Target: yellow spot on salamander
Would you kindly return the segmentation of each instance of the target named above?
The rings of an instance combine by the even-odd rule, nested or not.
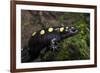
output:
[[[52,32],[53,30],[53,28],[48,28],[48,32]]]
[[[61,27],[60,30],[60,32],[63,32],[64,31],[64,27]]]
[[[33,36],[37,33],[35,32],[33,32],[32,35]]]
[[[66,27],[67,30],[69,27]]]
[[[45,30],[41,30],[40,33],[42,35],[44,35],[45,34]]]

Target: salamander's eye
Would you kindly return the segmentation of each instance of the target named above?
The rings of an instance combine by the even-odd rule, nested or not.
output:
[[[32,36],[35,36],[36,32],[34,32],[33,31]]]
[[[48,28],[48,32],[52,32],[53,30],[53,28]]]
[[[45,34],[45,30],[41,30],[40,33],[40,35],[44,35]]]
[[[60,32],[63,32],[64,31],[64,27],[61,27],[60,30]]]

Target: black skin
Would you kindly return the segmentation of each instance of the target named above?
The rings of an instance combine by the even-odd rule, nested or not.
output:
[[[40,31],[36,31],[38,32],[33,36],[32,35],[29,41],[28,48],[29,46],[29,54],[31,57],[29,61],[33,61],[40,55],[41,51],[41,50],[46,49],[46,50],[50,50],[50,46],[52,48],[52,52],[53,51],[57,50],[57,45],[56,47],[57,43],[58,43],[63,40],[74,35],[78,33],[78,29],[77,29],[73,27],[69,27],[66,32],[66,28],[64,26],[65,30],[62,32],[60,32],[59,29],[58,30],[54,30],[58,28],[60,27],[52,27],[55,29],[51,32],[48,32],[47,29],[43,29],[45,30],[45,34],[44,35],[40,35]]]

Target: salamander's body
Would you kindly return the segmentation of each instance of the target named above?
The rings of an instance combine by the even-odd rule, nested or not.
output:
[[[32,60],[33,58],[33,60],[37,58],[39,55],[42,49],[46,48],[47,49],[52,48],[53,52],[54,51],[58,48],[56,46],[57,44],[55,43],[58,43],[63,40],[76,34],[78,31],[76,28],[72,27],[51,27],[49,28],[40,30],[36,32],[33,32],[31,37],[29,41],[28,48],[29,46],[29,53],[31,57]]]

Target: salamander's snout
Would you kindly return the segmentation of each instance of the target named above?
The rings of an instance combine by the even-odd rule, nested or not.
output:
[[[77,33],[79,30],[76,28],[74,27],[72,27],[68,30],[72,33]]]

